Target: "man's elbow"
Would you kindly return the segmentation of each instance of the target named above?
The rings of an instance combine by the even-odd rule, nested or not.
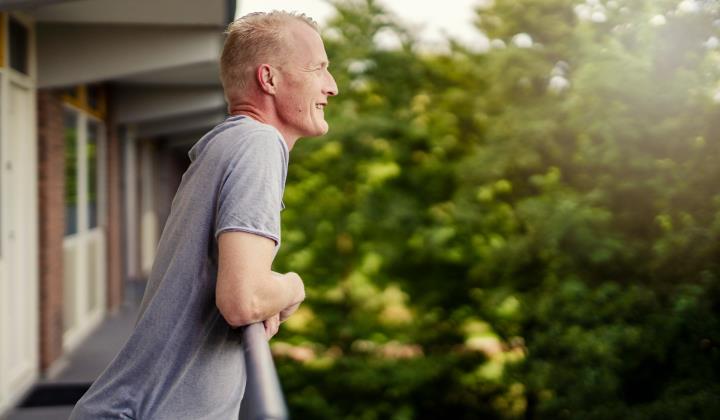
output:
[[[217,296],[216,301],[219,312],[230,326],[235,328],[261,321],[262,315],[257,300],[253,298],[247,299],[233,299],[227,296]]]

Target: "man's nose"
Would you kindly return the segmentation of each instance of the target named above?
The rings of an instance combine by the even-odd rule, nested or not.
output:
[[[327,72],[327,81],[325,86],[323,89],[323,93],[328,96],[335,96],[339,94],[339,92],[338,87],[334,78],[330,72]]]

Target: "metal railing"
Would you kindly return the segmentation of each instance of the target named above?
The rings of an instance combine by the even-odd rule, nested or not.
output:
[[[245,358],[245,366],[247,378],[246,387],[240,410],[240,420],[288,420],[288,413],[282,390],[279,381],[268,342],[266,338],[263,323],[259,322],[245,327],[242,333],[242,339]]]

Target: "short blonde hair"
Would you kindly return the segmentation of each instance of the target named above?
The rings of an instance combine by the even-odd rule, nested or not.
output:
[[[303,13],[280,11],[275,10],[268,13],[261,12],[251,13],[235,20],[229,24],[225,33],[226,37],[220,63],[220,77],[227,97],[229,92],[243,92],[254,75],[257,66],[272,59],[287,57],[289,47],[283,27],[290,22],[297,21],[305,23],[319,33],[319,27],[315,21]]]

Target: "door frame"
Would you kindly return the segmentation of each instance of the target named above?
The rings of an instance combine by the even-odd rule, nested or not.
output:
[[[63,338],[63,352],[70,352],[103,320],[107,308],[106,299],[107,279],[106,266],[107,262],[106,249],[106,200],[107,194],[105,190],[107,172],[106,159],[107,148],[106,143],[106,123],[101,119],[74,105],[65,103],[62,110],[66,113],[71,113],[76,117],[77,137],[78,201],[77,232],[63,237],[63,256],[65,260],[63,278],[64,297],[68,298],[67,293],[71,294],[70,299],[64,299],[65,310],[70,312],[74,321],[69,327],[64,327]],[[87,209],[87,198],[88,175],[86,148],[88,140],[88,126],[91,122],[98,125],[96,144],[98,149],[97,153],[96,184],[99,188],[97,199],[97,226],[89,229],[89,219]],[[96,254],[95,274],[88,272],[90,247],[95,247]],[[95,294],[94,298],[98,303],[97,308],[91,309],[87,303],[90,296],[89,282],[94,282]],[[72,264],[68,264],[68,258],[72,258]]]
[[[23,13],[0,13],[0,127],[0,387],[0,413],[13,406],[33,384],[39,373],[39,304],[38,181],[38,158],[36,103],[36,57],[34,20]],[[7,32],[10,15],[28,29],[28,75],[9,68],[7,59],[9,48]],[[27,97],[21,114],[27,116],[20,121],[10,117],[11,97],[14,88],[24,90]],[[19,127],[24,136],[20,140],[12,138],[11,123]],[[9,261],[10,253],[21,256],[22,261]],[[18,307],[22,314],[11,313],[10,306]],[[12,277],[21,272],[22,281]],[[19,361],[10,359],[22,357]]]

